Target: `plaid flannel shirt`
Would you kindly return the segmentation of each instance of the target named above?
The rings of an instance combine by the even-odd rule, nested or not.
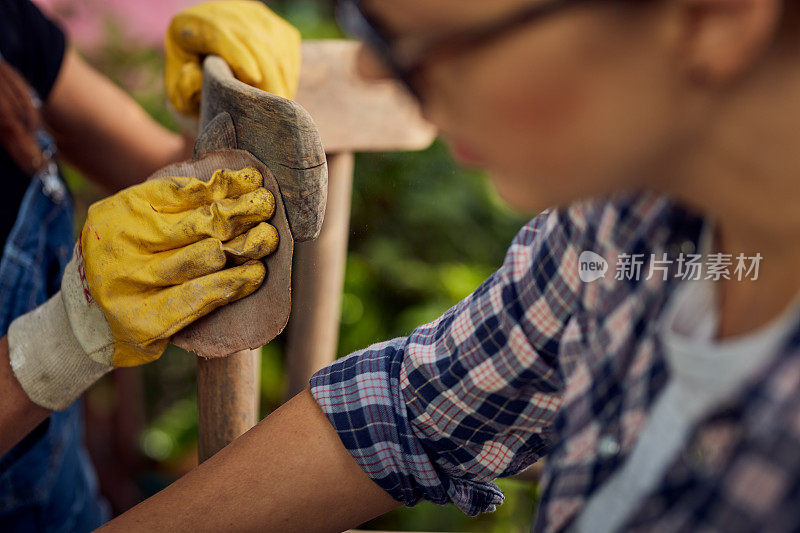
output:
[[[581,511],[590,496],[616,471],[630,452],[656,398],[669,377],[657,324],[667,299],[681,279],[671,276],[619,280],[613,275],[585,284],[578,277],[578,256],[589,249],[615,265],[620,254],[644,254],[646,273],[651,257],[676,259],[678,254],[697,249],[703,222],[664,197],[641,192],[542,213],[525,226],[513,241],[502,267],[473,293],[434,322],[417,328],[410,336],[379,344],[339,360],[311,378],[311,392],[362,469],[396,500],[412,506],[424,498],[439,504],[453,503],[469,515],[493,510],[504,498],[492,481],[521,471],[541,457],[548,455],[535,530],[563,531]],[[625,529],[667,531],[699,529],[748,531],[800,529],[800,323],[779,356],[748,383],[733,400],[699,423],[659,484],[627,524]]]

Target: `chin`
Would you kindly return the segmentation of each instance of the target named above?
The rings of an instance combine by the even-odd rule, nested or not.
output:
[[[526,215],[534,215],[546,209],[568,203],[569,199],[558,198],[553,194],[547,192],[547,188],[529,176],[524,178],[513,176],[499,172],[490,171],[489,176],[499,197],[513,210]]]

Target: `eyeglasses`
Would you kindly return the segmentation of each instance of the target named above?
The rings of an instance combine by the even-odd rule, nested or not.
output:
[[[342,28],[348,35],[365,43],[406,87],[420,101],[422,96],[415,78],[427,63],[444,57],[462,53],[489,43],[516,29],[567,8],[589,0],[548,0],[533,4],[504,17],[480,27],[459,31],[424,41],[414,40],[392,39],[384,27],[363,11],[360,0],[338,0],[336,11],[336,16]]]

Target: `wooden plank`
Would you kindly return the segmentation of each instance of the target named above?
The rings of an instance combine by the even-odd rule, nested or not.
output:
[[[326,153],[374,151],[418,150],[429,146],[436,134],[435,128],[423,119],[417,103],[398,83],[391,81],[370,82],[363,79],[357,74],[356,61],[360,44],[354,41],[342,40],[314,40],[303,42],[303,65],[298,93],[296,99],[311,115],[319,130]]]

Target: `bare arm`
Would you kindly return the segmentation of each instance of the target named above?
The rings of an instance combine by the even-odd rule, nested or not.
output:
[[[0,456],[9,450],[48,416],[50,411],[33,403],[24,391],[14,375],[9,362],[9,350],[7,337],[3,337],[0,341],[0,391],[2,391],[2,401],[0,401]]]
[[[150,118],[132,98],[82,60],[74,50],[67,50],[56,82],[43,108],[45,120],[56,137],[61,154],[94,181],[109,191],[115,191],[142,181],[157,169],[173,162],[187,158],[191,153],[192,141],[167,130]],[[21,387],[9,364],[9,351],[7,337],[0,339],[0,389],[2,396],[0,403],[0,455],[6,452],[47,417],[50,411],[33,403]]]
[[[282,532],[343,531],[390,510],[399,505],[365,474],[350,455],[310,393],[306,389],[219,453],[167,488],[106,525],[103,531],[151,531],[155,529],[169,531],[278,531]]]
[[[107,78],[87,64],[74,50],[70,49],[66,54],[56,82],[44,106],[45,121],[53,132],[62,156],[77,167],[96,183],[113,192],[142,181],[156,170],[173,162],[188,158],[191,154],[191,141],[164,128],[147,115],[135,101]]]

